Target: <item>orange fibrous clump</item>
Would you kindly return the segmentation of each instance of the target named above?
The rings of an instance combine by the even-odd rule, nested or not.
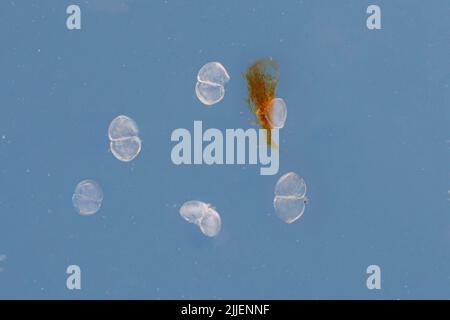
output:
[[[250,66],[246,72],[245,77],[247,81],[248,93],[247,103],[252,113],[254,113],[260,125],[267,130],[267,141],[268,145],[272,145],[271,131],[273,127],[270,120],[270,113],[272,106],[273,100],[275,97],[278,80],[278,64],[271,58],[268,58],[259,60]]]

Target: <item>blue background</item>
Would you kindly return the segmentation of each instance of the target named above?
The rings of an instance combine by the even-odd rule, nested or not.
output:
[[[353,298],[450,298],[449,124],[450,74],[450,2],[445,0],[423,1],[258,1],[254,0],[206,1],[128,1],[124,0],[56,1],[0,1],[0,251],[8,257],[0,263],[0,298],[135,298],[139,299],[228,298],[278,299]],[[256,59],[273,56],[281,66],[278,94],[288,105],[288,120],[281,134],[280,172],[275,176],[259,176],[259,166],[174,166],[170,160],[171,132],[177,128],[193,128],[193,120],[202,120],[204,128],[252,128],[253,117],[245,106],[246,84],[242,74]],[[302,218],[292,225],[284,224],[273,211],[273,188],[280,175],[293,170],[306,179],[310,201]],[[122,113],[136,120],[143,143],[142,153],[131,163],[120,163],[108,150],[107,128],[111,120]],[[194,87],[198,68],[210,61],[221,61],[231,75],[223,102],[211,107],[204,107],[195,96]],[[182,202],[196,198],[213,204],[222,216],[223,228],[218,238],[208,238],[178,216]],[[78,181],[94,178],[102,187],[105,195],[101,210],[92,217],[78,216],[71,204],[71,196]],[[66,267],[72,263],[82,267],[82,291],[69,291],[66,287]],[[382,30],[371,31],[366,28],[367,6],[375,3],[382,7]],[[82,30],[69,31],[66,27],[66,7],[71,4],[81,5]],[[373,263],[382,267],[382,290],[366,289],[366,268]]]

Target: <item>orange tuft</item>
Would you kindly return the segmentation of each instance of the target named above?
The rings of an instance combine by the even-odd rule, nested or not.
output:
[[[272,107],[272,103],[276,93],[276,89],[278,82],[278,64],[271,58],[266,58],[257,61],[249,67],[245,74],[245,77],[247,81],[248,95],[247,103],[249,108],[255,115],[260,125],[267,130],[267,143],[270,147],[272,144],[271,131],[273,127],[270,121],[270,112]]]

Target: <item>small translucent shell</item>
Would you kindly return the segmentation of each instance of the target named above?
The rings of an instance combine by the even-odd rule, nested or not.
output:
[[[230,79],[230,78],[226,70],[221,63],[217,62],[209,62],[202,67],[199,71],[197,75],[197,82],[195,87],[195,91],[198,98],[202,103],[209,106],[215,104],[219,102],[223,99],[225,94],[225,90],[224,86]]]
[[[287,108],[285,103],[283,99],[281,98],[276,98],[272,100],[272,105],[270,111],[269,120],[273,128],[283,128],[287,117]]]
[[[307,188],[306,184],[303,178],[299,177],[295,172],[289,172],[280,177],[276,184],[275,189],[275,196],[295,196],[300,198],[304,198],[306,194]]]
[[[124,162],[128,162],[132,160],[140,153],[142,146],[142,142],[138,135],[139,133],[138,126],[134,120],[124,115],[120,115],[112,120],[109,126],[108,130],[108,134],[110,141],[110,149],[113,155],[119,160]]]
[[[198,98],[202,103],[209,106],[214,104],[218,102],[223,99],[225,92],[224,87],[221,85],[214,84],[212,83],[198,82],[197,81],[195,90]]]
[[[279,196],[274,198],[274,207],[279,218],[288,224],[292,223],[298,219],[302,216],[305,210],[306,205],[304,199],[301,199],[294,197]]]
[[[294,172],[289,172],[281,177],[276,184],[275,188],[274,207],[278,217],[288,224],[292,223],[301,217],[304,213],[307,201],[306,194],[307,189],[305,181]]]
[[[113,119],[109,126],[108,130],[109,140],[119,140],[125,138],[134,136],[138,136],[139,131],[136,122],[132,119],[124,115],[120,115]]]
[[[103,192],[99,184],[92,180],[82,180],[76,187],[74,193],[72,197],[72,204],[79,214],[84,215],[91,215],[96,213],[100,208],[102,204],[103,198]]]
[[[213,208],[209,208],[205,215],[203,216],[199,222],[199,226],[201,231],[207,236],[212,237],[214,237],[218,235],[221,229],[221,219],[219,215]]]
[[[207,204],[201,201],[193,200],[189,201],[188,201],[183,204],[179,211],[181,216],[187,221],[190,223],[198,224],[208,210],[208,208]]]
[[[198,226],[204,235],[211,237],[215,237],[220,233],[221,227],[221,220],[220,216],[217,211],[208,204],[204,202],[195,200],[191,200],[184,203],[179,210],[180,214],[185,220]]]
[[[125,138],[121,140],[111,141],[110,144],[110,149],[114,156],[118,159],[124,162],[128,162],[133,160],[141,151],[142,143],[139,137],[135,136],[133,137]]]
[[[230,79],[228,73],[222,64],[218,62],[209,62],[202,67],[199,71],[197,77],[197,81],[202,82],[211,83],[224,86]]]

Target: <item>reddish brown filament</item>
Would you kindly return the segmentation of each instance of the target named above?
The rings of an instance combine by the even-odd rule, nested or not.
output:
[[[271,131],[273,127],[270,121],[270,112],[272,107],[272,103],[276,93],[276,89],[278,82],[278,65],[272,58],[268,58],[259,60],[250,66],[246,72],[245,75],[247,81],[248,95],[247,103],[250,109],[255,115],[260,125],[267,130],[267,143],[270,147],[272,144]]]

